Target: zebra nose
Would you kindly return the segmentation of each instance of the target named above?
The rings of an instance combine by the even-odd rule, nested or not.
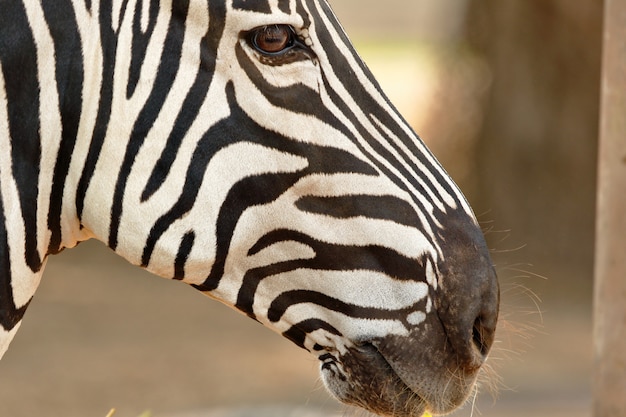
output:
[[[482,307],[473,322],[471,329],[471,343],[475,352],[476,352],[481,364],[484,362],[493,344],[495,338],[496,326],[498,316],[499,296],[499,291],[496,291],[495,294],[491,293],[486,300],[484,298]],[[497,287],[497,280],[494,280]],[[466,334],[470,333],[469,330]]]
[[[440,304],[437,311],[440,319],[445,329],[448,340],[456,355],[459,366],[469,371],[477,370],[484,363],[494,341],[499,305],[499,288],[495,272],[491,266],[480,276],[465,277],[465,283],[451,293],[446,292],[453,287],[459,285],[458,282],[444,287],[444,293],[440,300]],[[448,277],[452,281],[459,281],[458,277]]]
[[[479,239],[465,242],[446,256],[447,260],[442,267],[442,283],[438,296],[437,313],[445,330],[449,342],[455,352],[459,365],[469,371],[477,370],[484,362],[493,344],[498,316],[500,295],[498,280],[482,235]]]
[[[495,338],[496,318],[497,315],[492,312],[494,311],[489,311],[486,313],[481,313],[474,321],[472,329],[472,341],[475,347],[482,356],[486,357],[489,352]]]

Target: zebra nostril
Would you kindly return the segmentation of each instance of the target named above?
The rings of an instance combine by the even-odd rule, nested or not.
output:
[[[438,315],[444,327],[448,340],[455,351],[460,365],[470,370],[475,370],[483,364],[494,342],[498,316],[499,294],[498,288],[494,280],[494,286],[484,291],[481,297],[475,290],[473,296],[464,299],[458,298],[457,293],[451,294],[445,294],[439,302]]]
[[[483,319],[482,315],[477,317],[473,324],[472,337],[473,342],[476,347],[483,357],[486,357],[490,349],[493,339],[493,332],[486,328],[483,324]]]

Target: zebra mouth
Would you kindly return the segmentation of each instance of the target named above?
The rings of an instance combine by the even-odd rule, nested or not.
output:
[[[352,349],[337,358],[331,354],[327,354],[320,356],[323,381],[330,392],[339,400],[345,403],[361,407],[379,415],[399,417],[421,417],[427,410],[428,406],[427,401],[404,382],[374,344],[366,343]]]

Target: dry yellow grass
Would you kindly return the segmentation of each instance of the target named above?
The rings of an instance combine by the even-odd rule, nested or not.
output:
[[[139,416],[137,417],[151,417],[151,412],[149,411],[145,411]],[[113,417],[116,411],[116,409],[114,408],[110,410],[106,416],[107,417]]]

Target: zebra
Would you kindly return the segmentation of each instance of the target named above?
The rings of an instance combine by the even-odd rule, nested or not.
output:
[[[450,412],[467,400],[493,343],[499,305],[499,286],[481,228],[461,191],[386,97],[357,53],[325,0],[0,0],[0,357],[7,349],[39,284],[48,256],[95,237],[131,263],[162,277],[179,280],[254,319],[317,357],[325,386],[339,400],[381,415],[398,417]]]

